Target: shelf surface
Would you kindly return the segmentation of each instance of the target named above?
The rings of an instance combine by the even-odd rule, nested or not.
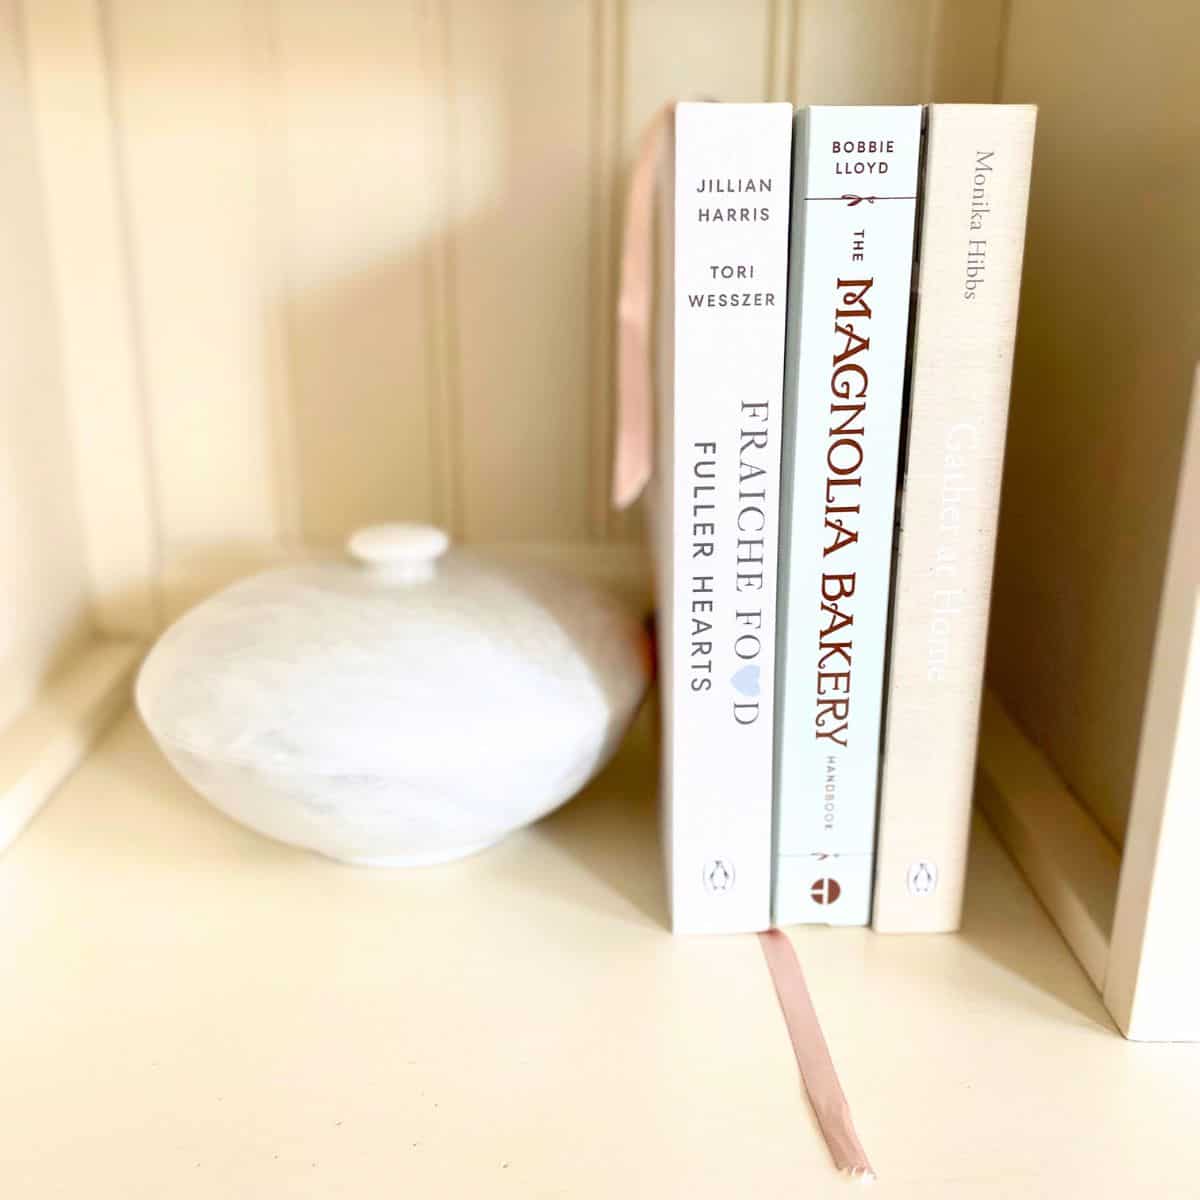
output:
[[[803,1095],[756,938],[673,939],[666,933],[653,808],[653,763],[646,718],[605,776],[570,806],[491,851],[457,864],[400,874],[348,868],[267,841],[220,817],[173,775],[131,713],[103,741],[0,862],[0,1194],[30,1200],[62,1196],[101,1198],[466,1196],[471,1197],[770,1197],[842,1195]],[[893,939],[858,930],[794,929],[792,933],[865,1144],[886,1197],[1195,1197],[1200,1156],[1200,1046],[1132,1045],[1118,1037],[1092,987],[985,826],[976,828],[964,933]]]

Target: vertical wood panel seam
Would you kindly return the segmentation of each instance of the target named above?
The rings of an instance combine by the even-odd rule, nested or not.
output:
[[[805,7],[805,0],[795,0],[791,13],[791,27],[788,34],[788,99],[794,104],[799,103],[801,82],[800,77],[800,67],[802,56]]]
[[[614,524],[610,500],[610,470],[614,433],[614,312],[622,226],[623,194],[620,146],[625,112],[625,40],[627,25],[624,0],[592,0],[591,155],[589,289],[589,466],[588,485],[591,539],[600,541],[613,535]]]
[[[934,95],[934,87],[943,48],[940,44],[944,29],[946,0],[933,0],[927,5],[926,24],[924,39],[924,60],[922,66],[921,92],[916,99],[917,103],[927,104],[941,98]]]
[[[287,244],[295,210],[283,157],[286,132],[280,113],[283,78],[276,0],[245,0],[243,7],[252,50],[257,41],[259,71],[252,72],[258,185],[255,193],[256,253],[258,259],[267,369],[264,400],[272,452],[272,494],[277,540],[287,547],[303,542],[304,501],[294,387],[294,334],[291,316],[291,276]],[[253,14],[256,9],[262,10],[256,21]]]
[[[766,90],[764,98],[770,101],[793,101],[794,94],[795,52],[795,39],[794,34],[800,0],[771,0],[767,25],[766,70]]]
[[[116,81],[121,68],[116,46],[112,0],[96,0],[97,31],[105,93],[106,114],[110,130],[109,151],[113,167],[120,261],[124,277],[124,292],[128,309],[136,411],[138,416],[140,452],[150,506],[147,521],[150,533],[152,580],[147,581],[156,626],[161,629],[166,619],[165,589],[164,500],[158,469],[160,458],[157,433],[151,409],[145,350],[145,303],[139,283],[137,254],[131,233],[134,217],[125,151],[124,118]]]
[[[589,151],[591,163],[589,198],[588,328],[589,382],[589,524],[592,537],[599,539],[606,535],[609,521],[597,495],[598,464],[608,437],[604,400],[602,349],[605,333],[601,299],[604,279],[603,253],[608,237],[605,205],[598,201],[609,178],[604,139],[604,120],[606,108],[605,66],[608,5],[605,0],[592,0],[590,7],[590,28],[592,49],[589,97]]]
[[[762,98],[767,102],[776,98],[776,88],[778,80],[778,63],[777,48],[779,44],[778,27],[782,18],[781,11],[785,0],[769,0],[766,25],[766,39],[764,60],[764,93]]]
[[[431,512],[453,537],[461,538],[466,528],[462,396],[457,357],[460,351],[459,316],[455,283],[456,255],[455,223],[456,217],[455,167],[457,159],[457,137],[451,57],[452,51],[448,3],[428,0],[421,13],[424,36],[422,41],[425,87],[425,157],[431,197],[431,224],[423,265],[427,318],[426,335],[431,473]]]
[[[42,212],[42,243],[50,285],[51,300],[58,320],[51,348],[59,356],[57,380],[63,396],[64,422],[80,539],[85,551],[85,582],[89,605],[84,620],[92,633],[103,633],[103,624],[95,602],[95,588],[87,552],[88,529],[81,510],[87,502],[78,465],[79,432],[76,428],[70,403],[68,373],[63,358],[66,354],[61,302],[53,293],[63,287],[55,263],[53,223],[48,213]],[[20,86],[24,89],[29,119],[29,135],[32,143],[36,193],[45,208],[50,185],[43,146],[44,130],[39,121],[39,102],[35,86],[32,61],[34,36],[31,29],[29,7],[38,0],[18,0],[13,6],[16,48],[16,67]],[[151,619],[157,623],[158,616],[157,602],[151,587]]]
[[[993,102],[1002,103],[1012,20],[1012,0],[1001,0],[1001,9],[1000,32],[997,44],[992,92]]]
[[[610,418],[609,438],[605,460],[601,494],[608,528],[613,527],[614,513],[611,501],[611,470],[614,441],[611,419],[615,414],[616,397],[615,392],[616,311],[619,283],[627,182],[623,164],[623,148],[629,104],[629,40],[630,33],[629,0],[614,0],[610,32],[611,60],[607,77],[612,103],[612,110],[608,129],[610,174],[609,191],[609,245],[607,250],[608,284],[605,312],[607,339],[604,345],[604,362],[608,375],[603,400]]]

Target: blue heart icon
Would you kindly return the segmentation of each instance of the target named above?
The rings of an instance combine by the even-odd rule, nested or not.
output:
[[[749,697],[757,697],[760,693],[760,666],[756,664],[746,664],[733,674],[731,681],[733,687],[743,695]]]

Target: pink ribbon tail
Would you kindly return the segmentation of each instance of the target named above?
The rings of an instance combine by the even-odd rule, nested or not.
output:
[[[846,1098],[840,1084],[805,981],[797,955],[789,938],[779,930],[775,929],[758,934],[785,1021],[801,1078],[822,1134],[836,1167],[856,1177],[874,1179],[875,1175],[856,1133]]]
[[[621,260],[617,318],[617,405],[612,497],[615,507],[626,508],[639,497],[651,477],[653,457],[653,394],[650,359],[650,332],[653,304],[653,253],[654,207],[658,167],[666,145],[673,103],[660,110],[644,132],[632,173],[627,202]]]

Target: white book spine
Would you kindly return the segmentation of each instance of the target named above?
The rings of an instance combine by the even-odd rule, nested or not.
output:
[[[1031,106],[935,105],[929,109],[906,473],[898,547],[873,925],[884,932],[934,932],[958,929],[961,916],[988,616],[1036,111]]]
[[[882,704],[895,512],[895,490],[905,377],[922,109],[913,107],[812,107],[797,116],[785,413],[779,710],[777,756],[777,851],[774,916],[777,923],[865,924],[870,920]]]
[[[673,362],[669,418],[660,424],[660,481],[669,490],[658,547],[663,602],[660,606],[664,700],[663,799],[672,925],[677,932],[733,932],[765,929],[770,923],[774,661],[781,416],[792,110],[790,104],[679,104],[676,109],[673,202],[673,314],[673,351],[659,361]]]

